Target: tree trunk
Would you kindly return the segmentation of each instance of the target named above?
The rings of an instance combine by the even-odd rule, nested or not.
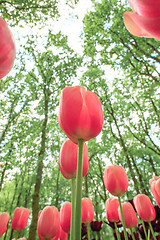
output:
[[[57,181],[56,184],[56,194],[55,207],[57,207],[58,209],[59,197],[59,179],[60,171],[58,167]]]
[[[44,89],[45,105],[44,107],[45,115],[42,128],[41,143],[40,151],[38,157],[37,169],[35,186],[33,195],[32,206],[32,219],[29,231],[29,235],[28,240],[32,240],[36,238],[37,222],[38,218],[39,206],[39,196],[41,184],[42,179],[43,167],[43,161],[45,152],[46,142],[47,120],[48,122],[48,109],[49,97],[47,93],[46,86],[45,82],[44,84]]]

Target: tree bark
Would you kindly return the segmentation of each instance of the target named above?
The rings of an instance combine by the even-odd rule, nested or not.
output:
[[[41,183],[42,179],[43,167],[43,161],[45,152],[46,142],[47,120],[48,122],[48,110],[49,98],[46,87],[46,83],[44,83],[44,90],[43,88],[44,94],[44,99],[45,97],[44,104],[44,113],[45,115],[42,128],[41,143],[40,151],[38,157],[37,169],[35,186],[33,195],[32,206],[32,219],[29,231],[29,235],[28,240],[32,240],[36,238],[37,222],[38,218],[39,206],[39,198]]]

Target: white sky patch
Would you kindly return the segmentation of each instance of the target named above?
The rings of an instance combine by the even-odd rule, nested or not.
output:
[[[83,29],[83,19],[88,10],[92,10],[92,4],[90,0],[80,0],[78,4],[77,5],[76,4],[74,9],[73,9],[67,5],[66,4],[64,0],[61,0],[59,4],[59,9],[60,17],[58,20],[52,19],[49,20],[44,27],[40,29],[40,25],[37,24],[37,25],[32,28],[26,24],[22,20],[17,27],[11,28],[11,30],[16,41],[16,45],[19,49],[19,45],[22,39],[21,36],[26,36],[30,34],[39,34],[45,36],[47,36],[49,28],[53,33],[57,34],[60,30],[64,34],[68,36],[68,43],[71,48],[78,53],[82,53],[83,50],[82,45],[82,41],[80,38],[80,34],[82,33]],[[24,27],[18,27],[20,26],[26,26]],[[19,42],[18,40],[19,37]]]

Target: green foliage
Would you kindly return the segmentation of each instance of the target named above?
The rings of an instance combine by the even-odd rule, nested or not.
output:
[[[71,201],[71,183],[63,177],[58,168],[58,161],[60,148],[65,138],[64,134],[58,124],[58,119],[57,115],[61,90],[66,86],[73,85],[80,67],[83,72],[82,78],[78,79],[81,85],[86,86],[88,90],[95,92],[100,98],[104,114],[104,124],[102,134],[88,143],[89,155],[89,170],[87,175],[83,180],[83,197],[87,196],[92,199],[95,211],[95,220],[104,220],[104,226],[101,232],[104,240],[107,234],[108,239],[112,239],[112,230],[107,226],[104,205],[105,201],[110,195],[104,187],[103,174],[106,166],[114,163],[122,165],[127,172],[129,179],[129,188],[122,200],[132,199],[137,193],[145,193],[153,200],[150,190],[149,179],[159,174],[160,149],[159,145],[160,139],[160,128],[159,72],[159,54],[160,48],[159,41],[152,39],[138,38],[129,34],[123,23],[123,14],[129,7],[120,0],[93,0],[94,8],[85,15],[84,21],[84,48],[83,57],[76,54],[68,44],[68,39],[60,31],[56,34],[49,30],[47,36],[33,35],[25,36],[25,43],[17,51],[16,65],[13,72],[0,82],[1,99],[0,106],[1,113],[0,120],[0,161],[1,165],[0,172],[0,211],[8,211],[12,218],[14,207],[23,206],[30,208],[30,218],[28,226],[24,233],[27,238],[33,214],[31,212],[33,199],[38,173],[39,162],[41,161],[42,173],[42,181],[40,181],[39,210],[48,205],[55,205],[60,209],[64,201]],[[58,15],[57,5],[56,1],[23,2],[19,1],[0,1],[0,8],[1,16],[12,21],[12,24],[43,24],[45,20]],[[9,239],[11,235],[11,227],[3,239]],[[68,1],[68,5],[74,2]]]
[[[38,0],[34,1],[30,0],[13,0],[9,1],[5,0],[1,0],[0,3],[0,13],[2,18],[3,18],[13,26],[18,24],[21,27],[25,27],[25,24],[32,26],[36,25],[37,23],[41,28],[47,21],[51,20],[55,20],[58,19],[59,15],[59,11],[58,6],[60,2],[67,6],[68,5],[72,8],[74,8],[75,4],[76,4],[80,1],[66,0],[62,1],[58,0]]]

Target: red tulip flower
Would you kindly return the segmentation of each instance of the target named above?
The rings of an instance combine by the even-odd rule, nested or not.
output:
[[[71,203],[67,201],[62,205],[60,212],[60,224],[64,232],[69,233],[70,233],[71,216]]]
[[[7,229],[7,225],[9,220],[9,214],[5,212],[4,212],[0,214],[0,237],[5,233]]]
[[[134,203],[137,213],[142,220],[146,222],[149,222],[155,220],[156,217],[156,213],[151,201],[147,195],[143,194],[138,194],[138,195],[134,197]]]
[[[22,207],[18,208],[20,207],[17,207],[14,212],[14,214],[12,220],[12,229],[18,231],[22,231],[26,226],[28,221],[29,215],[29,209]]]
[[[78,145],[72,142],[72,141],[68,139],[62,146],[60,151],[59,162],[59,168],[63,176],[68,179],[74,178],[76,177],[77,165],[78,149]],[[88,153],[88,149],[87,145],[84,144],[83,151],[83,177],[87,174],[89,166]]]
[[[104,174],[104,183],[106,188],[111,194],[115,196],[119,196],[119,197],[123,195],[127,190],[128,186],[128,178],[126,173],[123,167],[118,165],[114,165],[116,164],[106,167]]]
[[[155,176],[154,178],[149,180],[149,183],[151,187],[151,191],[153,195],[153,197],[154,197],[156,202],[159,207],[160,207],[160,177]]]
[[[126,27],[130,33],[136,36],[141,37],[147,37],[152,38],[152,37],[157,39],[160,40],[160,27],[159,29],[160,23],[160,0],[153,0],[155,1],[147,0],[129,0],[130,5],[133,11],[134,12],[125,12],[124,15],[124,22]]]
[[[126,228],[131,228],[136,227],[137,223],[137,219],[136,214],[133,207],[131,203],[127,202],[123,203],[122,204],[122,209],[124,217],[125,224]],[[121,214],[120,212],[120,208],[118,208],[118,213],[120,221],[122,222]]]
[[[87,224],[93,221],[94,217],[94,210],[92,202],[93,201],[89,198],[82,198],[82,211],[81,218],[81,222]]]
[[[46,206],[42,211],[39,216],[37,224],[37,229],[39,237],[41,237],[41,239],[51,239],[56,236],[57,232],[58,232],[59,220],[59,213],[57,208],[53,206]]]
[[[108,221],[113,222],[119,222],[119,218],[118,211],[119,204],[118,199],[114,198],[108,198],[105,203],[106,214]]]
[[[0,18],[0,79],[7,75],[10,71],[12,69],[13,65],[16,55],[16,50],[14,40],[11,32],[7,24],[4,19]]]
[[[68,137],[68,138],[72,140],[73,142],[78,143],[78,139],[83,139],[84,141],[88,141],[93,138],[95,137],[101,132],[103,124],[103,118],[104,120],[103,113],[101,103],[96,94],[92,92],[86,90],[84,87],[80,86],[77,86],[73,87],[67,87],[63,89],[61,96],[60,104],[59,119],[58,117],[60,127]]]

